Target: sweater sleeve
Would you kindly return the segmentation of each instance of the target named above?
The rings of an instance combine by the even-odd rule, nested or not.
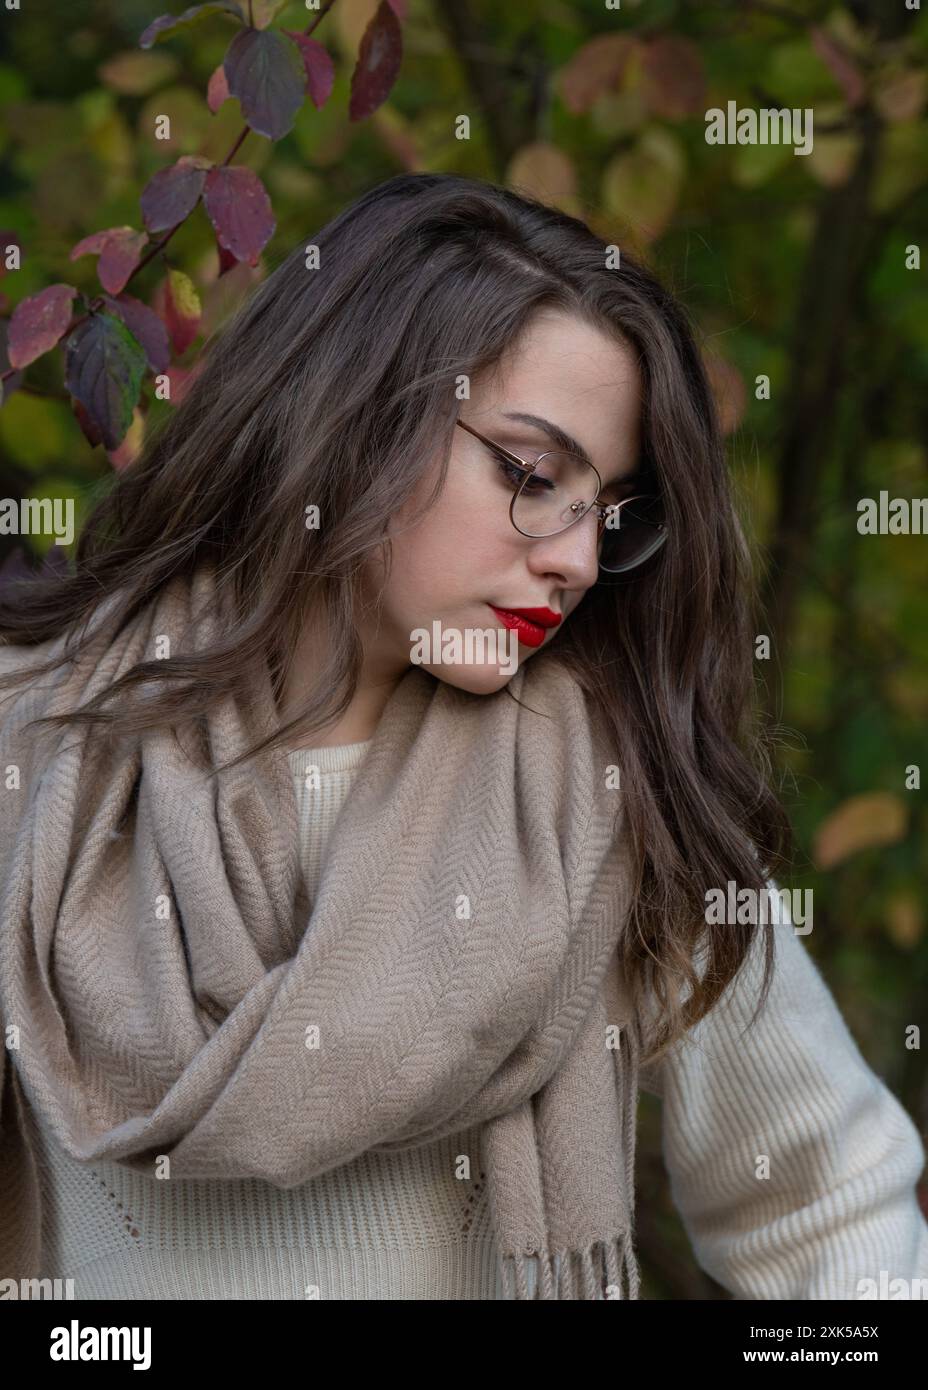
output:
[[[862,1057],[814,960],[786,917],[759,930],[745,966],[720,1003],[643,1077],[643,1087],[662,1097],[662,1145],[672,1193],[699,1265],[740,1299],[928,1298],[928,1227],[915,1194],[925,1155],[919,1134],[904,1108]],[[748,1026],[759,997],[766,930],[775,932],[774,976],[768,999],[752,1028]]]

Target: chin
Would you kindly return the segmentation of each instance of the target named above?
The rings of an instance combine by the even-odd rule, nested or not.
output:
[[[484,695],[492,694],[504,688],[516,673],[517,667],[513,669],[508,665],[502,667],[488,663],[482,665],[424,664],[423,668],[444,683],[473,694]]]

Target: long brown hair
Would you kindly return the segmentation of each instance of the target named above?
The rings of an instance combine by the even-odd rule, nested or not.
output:
[[[444,480],[458,406],[453,384],[497,363],[542,305],[568,309],[635,347],[643,377],[642,459],[663,495],[671,535],[660,553],[619,580],[597,584],[539,657],[566,662],[586,689],[621,758],[623,796],[639,878],[621,962],[636,1001],[657,1001],[653,1059],[707,1012],[741,968],[759,926],[706,923],[706,890],[734,883],[760,892],[792,851],[789,817],[770,788],[770,737],[755,706],[752,662],[756,596],[747,544],[733,506],[716,412],[686,312],[647,269],[623,250],[620,268],[610,268],[606,245],[582,221],[489,182],[448,174],[403,174],[374,187],[307,240],[319,248],[319,268],[310,269],[301,244],[254,290],[227,327],[205,346],[203,369],[181,404],[91,512],[77,543],[73,573],[33,578],[0,596],[0,639],[25,646],[65,635],[74,654],[89,640],[87,624],[105,600],[113,636],[173,578],[209,562],[233,599],[237,619],[212,648],[139,663],[82,708],[54,718],[54,724],[91,723],[128,733],[198,717],[224,695],[245,696],[255,663],[268,662],[279,697],[307,614],[321,615],[329,631],[328,661],[303,711],[249,753],[321,727],[347,709],[360,674],[362,650],[354,613],[361,568],[374,551],[392,555],[385,528],[437,451]],[[308,531],[303,513],[310,502],[334,522]],[[768,931],[760,1007],[769,991],[774,943]],[[131,688],[154,683],[156,694],[135,708]],[[704,974],[693,968],[696,951],[707,951]],[[53,670],[63,656],[28,673]]]

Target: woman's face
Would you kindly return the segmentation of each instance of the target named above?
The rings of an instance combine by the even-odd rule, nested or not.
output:
[[[509,630],[494,609],[548,609],[566,622],[598,577],[597,515],[591,510],[563,533],[533,539],[519,533],[508,518],[514,489],[506,483],[483,443],[456,426],[445,486],[430,510],[416,522],[408,521],[415,507],[422,504],[437,476],[438,464],[420,481],[411,502],[392,518],[393,567],[385,582],[379,561],[366,573],[367,591],[382,604],[374,632],[362,621],[366,654],[373,670],[405,669],[414,660],[440,680],[474,693],[491,693],[506,685],[519,664],[550,643],[560,625],[545,629],[540,646],[523,640],[542,637],[540,629]],[[515,412],[556,423],[584,448],[601,476],[603,489],[635,470],[639,451],[640,379],[634,351],[573,315],[550,309],[539,312],[513,352],[490,375],[472,380],[470,399],[461,402],[460,419],[528,461],[558,446],[542,427],[509,418]],[[420,644],[423,629],[431,641],[438,622],[441,641],[458,640],[458,650]],[[474,641],[476,630],[497,635],[490,640]]]

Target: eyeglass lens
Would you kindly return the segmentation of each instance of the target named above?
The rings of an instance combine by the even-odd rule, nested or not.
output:
[[[598,476],[578,455],[552,452],[544,455],[526,478],[513,503],[512,520],[523,534],[539,537],[556,534],[571,524],[593,504],[598,492]],[[600,534],[599,563],[604,569],[618,571],[642,562],[658,549],[665,539],[663,507],[659,496],[643,496],[628,500],[620,506],[609,509]]]

